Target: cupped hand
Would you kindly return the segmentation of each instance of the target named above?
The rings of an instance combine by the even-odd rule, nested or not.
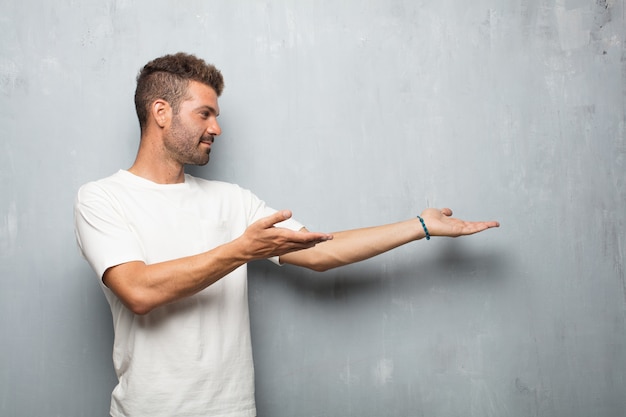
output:
[[[431,236],[440,236],[455,237],[474,234],[490,228],[500,227],[500,223],[496,221],[467,221],[451,217],[453,213],[451,209],[447,208],[440,209],[428,208],[422,212],[421,216],[425,223]]]
[[[331,240],[333,236],[327,233],[311,232],[305,230],[297,231],[279,227],[275,227],[276,224],[288,219],[293,215],[290,210],[282,210],[259,220],[248,227],[241,238],[245,242],[244,247],[247,254],[253,259],[260,259],[283,255],[288,253],[313,247],[319,243]]]

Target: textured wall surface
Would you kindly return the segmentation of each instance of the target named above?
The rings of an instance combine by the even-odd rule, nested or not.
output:
[[[469,238],[420,241],[362,263],[321,274],[256,261],[251,267],[250,297],[257,378],[258,416],[481,416],[626,416],[626,269],[626,28],[624,0],[463,0],[229,1],[104,0],[0,1],[0,364],[0,416],[107,416],[110,392],[115,382],[111,361],[112,319],[93,273],[79,255],[73,239],[72,204],[78,186],[131,165],[139,139],[133,104],[134,78],[141,65],[160,54],[184,50],[216,64],[226,76],[226,89],[220,103],[223,135],[217,140],[209,166],[191,170],[195,175],[240,183],[277,208],[289,208],[312,230],[333,231],[406,219],[429,207],[450,206],[462,219],[500,219],[502,228]]]

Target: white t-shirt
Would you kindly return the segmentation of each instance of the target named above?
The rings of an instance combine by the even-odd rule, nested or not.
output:
[[[193,296],[158,308],[143,316],[134,314],[99,280],[111,308],[115,333],[113,360],[119,382],[112,394],[111,415],[115,417],[232,416],[255,416],[254,385],[247,293],[247,268],[243,265],[222,279]],[[250,192],[233,184],[205,180],[186,175],[183,184],[158,184],[121,170],[110,177],[84,185],[78,192],[75,208],[76,236],[81,252],[101,279],[107,268],[131,261],[141,261],[150,264],[197,254],[231,241],[240,236],[251,223],[275,212]],[[303,225],[290,219],[279,226],[298,231]]]

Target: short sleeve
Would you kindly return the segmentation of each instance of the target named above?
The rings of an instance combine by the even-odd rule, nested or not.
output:
[[[108,268],[131,261],[145,261],[142,247],[137,237],[130,228],[119,205],[96,183],[92,182],[84,185],[79,191],[76,198],[74,210],[75,234],[77,242],[82,254],[101,279]]]

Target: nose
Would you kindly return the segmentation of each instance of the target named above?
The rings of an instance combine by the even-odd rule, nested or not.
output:
[[[213,136],[219,136],[222,132],[221,128],[216,118],[214,117],[210,119],[210,122],[207,128],[207,133]]]

